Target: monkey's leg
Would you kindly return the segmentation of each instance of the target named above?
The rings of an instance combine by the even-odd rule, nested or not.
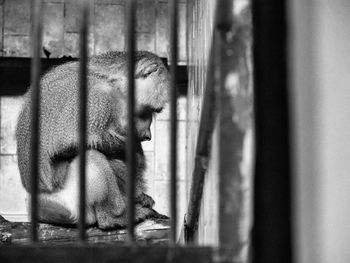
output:
[[[127,225],[124,219],[126,212],[126,205],[122,194],[117,183],[117,179],[114,174],[109,162],[104,154],[94,150],[88,150],[88,157],[89,165],[93,169],[93,173],[89,176],[90,182],[89,180],[87,189],[88,193],[88,203],[93,206],[96,218],[99,228],[105,229],[119,227]]]
[[[121,215],[125,214],[125,204],[117,184],[116,179],[110,166],[105,156],[99,152],[94,150],[88,150],[87,155],[86,180],[86,194],[87,198],[86,203],[86,223],[90,225],[97,222],[100,228],[112,228],[120,225],[120,219]],[[78,222],[79,210],[79,160],[76,156],[69,165],[63,189],[53,194],[40,194],[42,202],[40,216],[41,221],[53,223],[66,224],[75,224]]]
[[[145,219],[150,218],[162,218],[164,219],[169,217],[160,214],[153,209],[154,202],[153,198],[144,193],[144,182],[142,179],[142,175],[143,169],[139,167],[136,178],[135,201],[135,221],[140,222]],[[127,167],[125,161],[117,159],[110,159],[110,165],[112,168],[114,173],[117,178],[119,187],[122,191],[124,198],[126,204],[127,202],[126,190],[127,172]],[[127,217],[121,217],[120,220],[125,220],[125,224],[127,224]]]

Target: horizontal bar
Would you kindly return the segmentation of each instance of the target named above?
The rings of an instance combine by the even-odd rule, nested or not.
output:
[[[169,0],[170,28],[170,73],[171,77],[170,84],[170,157],[170,223],[171,229],[170,238],[170,242],[174,244],[176,243],[177,224],[177,88],[176,84],[177,74],[178,47],[178,36],[177,32],[178,20],[178,6],[176,0]]]
[[[135,36],[134,32],[135,28],[135,0],[128,0],[127,3],[127,48],[127,58],[128,74],[127,78],[128,86],[128,135],[127,151],[128,171],[128,197],[128,240],[131,244],[135,239],[134,229],[135,225],[135,189],[136,167],[136,146],[135,144],[136,140],[134,115],[135,117],[135,84],[134,80],[135,64]]]
[[[31,215],[30,215],[32,224],[31,231],[31,238],[34,243],[38,241],[37,225],[38,221],[38,198],[39,164],[40,122],[39,112],[40,106],[40,79],[41,59],[40,59],[42,40],[42,4],[41,0],[37,0],[33,2],[33,8],[32,12],[33,22],[32,47],[33,56],[31,62],[31,91],[32,89],[31,98],[31,157],[30,161],[31,181]]]
[[[155,246],[132,246],[104,245],[73,245],[58,246],[54,247],[37,245],[35,246],[12,246],[0,247],[0,262],[15,263],[32,263],[36,262],[49,263],[59,263],[63,262],[68,263],[79,262],[90,263],[101,262],[136,263],[149,262],[160,263],[173,262],[190,263],[195,262],[208,263],[213,262],[213,252],[211,248],[207,247],[177,247]]]
[[[0,57],[0,81],[1,85],[0,92],[0,96],[10,96],[23,95],[27,90],[30,85],[30,72],[31,58],[15,57]],[[60,65],[64,63],[78,60],[77,58],[69,57],[63,57],[61,58],[49,58],[51,59],[43,58],[41,60],[41,72],[46,72],[55,66]],[[179,94],[185,96],[187,93],[187,66],[183,65],[177,65],[178,71],[177,85],[179,89]],[[169,61],[165,58],[161,58],[164,64],[167,65]]]
[[[86,241],[86,224],[85,220],[86,208],[86,156],[87,126],[87,108],[88,88],[87,77],[88,71],[87,67],[88,59],[88,39],[89,17],[90,10],[89,9],[89,0],[81,2],[81,16],[79,33],[80,37],[80,47],[79,54],[80,58],[79,69],[79,225],[78,223],[80,241]]]

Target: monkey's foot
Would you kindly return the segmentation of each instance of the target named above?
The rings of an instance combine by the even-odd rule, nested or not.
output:
[[[153,214],[151,215],[150,219],[154,218],[155,219],[169,219],[169,217],[165,215],[158,213],[156,210],[152,209],[153,210]]]
[[[38,218],[39,222],[45,223],[49,223],[59,225],[72,225],[77,224],[78,220],[78,216],[77,212],[70,210],[67,206],[63,205],[63,202],[53,195],[41,194],[39,196],[39,204],[40,204],[38,212]],[[96,221],[95,217],[90,209],[86,209],[86,225],[93,225]]]
[[[96,216],[98,227],[101,229],[107,230],[108,229],[125,228],[128,223],[127,213],[125,212],[121,215],[117,216],[112,213],[108,210],[104,209],[100,209],[96,208]],[[135,222],[138,223],[142,222],[147,219],[168,219],[168,216],[159,213],[153,209],[151,208],[144,207],[138,204],[136,204],[135,211]]]
[[[40,202],[40,208],[38,212],[38,217],[39,221],[44,223],[65,224],[73,224],[75,223],[71,213],[66,207],[57,202],[55,202],[49,199],[45,199],[45,201],[44,202]]]

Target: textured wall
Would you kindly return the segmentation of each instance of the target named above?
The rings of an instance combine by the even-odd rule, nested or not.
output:
[[[69,0],[44,0],[43,45],[47,50],[51,52],[51,57],[71,56],[76,57],[78,54],[78,33],[79,11],[77,5],[77,1]],[[98,54],[110,50],[124,50],[125,16],[125,0],[95,0],[91,10],[90,43],[90,54]],[[0,46],[3,56],[10,56],[29,57],[31,40],[30,36],[31,24],[31,0],[2,0],[0,3]],[[137,8],[137,20],[136,33],[138,49],[152,51],[163,57],[168,57],[169,53],[169,27],[167,1],[161,0],[139,0]],[[185,27],[186,15],[186,6],[185,1],[179,1],[180,20],[179,36],[179,60],[183,62],[186,60],[185,46],[186,42],[186,31]]]
[[[14,135],[16,122],[22,99],[18,97],[0,97],[0,104],[0,194],[0,213],[12,220],[26,220],[27,216],[26,203],[26,194],[21,185],[17,163],[15,139]],[[52,53],[51,57],[71,56],[76,57],[78,53],[78,21],[76,1],[70,0],[44,0],[44,25],[43,46]],[[168,214],[168,159],[169,123],[168,110],[166,109],[152,122],[152,141],[143,144],[147,161],[146,179],[148,186],[148,192],[156,201],[156,209],[162,213]],[[0,55],[15,57],[30,57],[30,8],[32,0],[0,0]],[[97,54],[111,49],[124,50],[124,36],[125,26],[124,22],[125,0],[96,0],[91,12],[93,20],[90,31],[90,54]],[[136,30],[138,49],[152,51],[162,57],[168,57],[169,51],[168,38],[169,28],[167,2],[163,0],[139,0],[138,5],[137,16],[138,20]],[[179,191],[179,223],[182,223],[186,200],[185,169],[185,133],[186,99],[182,97],[179,101]],[[185,1],[179,1],[180,21],[179,30],[180,38],[180,63],[184,63],[186,56],[185,50],[186,36],[186,5]]]

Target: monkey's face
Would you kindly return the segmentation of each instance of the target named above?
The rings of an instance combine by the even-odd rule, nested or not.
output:
[[[147,141],[151,140],[152,137],[150,127],[152,122],[153,114],[153,110],[149,107],[142,107],[141,110],[137,111],[135,121],[136,134],[139,141]]]
[[[139,77],[135,79],[136,93],[137,98],[136,99],[137,107],[144,105],[148,105],[150,108],[155,109],[155,112],[159,112],[159,110],[163,108],[165,104],[168,100],[169,95],[169,88],[170,84],[168,71],[164,65],[160,62],[158,63],[145,63],[142,65],[143,69],[140,74],[138,72]]]

